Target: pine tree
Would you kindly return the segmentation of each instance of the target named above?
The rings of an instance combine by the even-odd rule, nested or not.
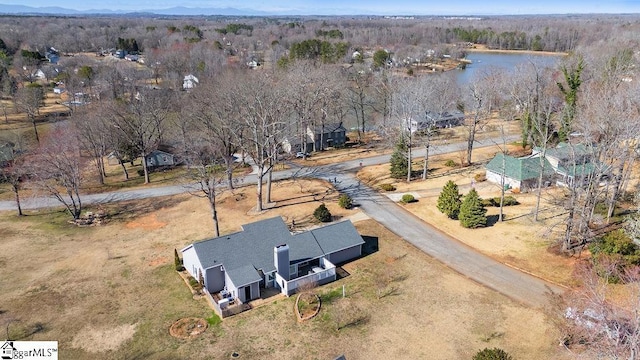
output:
[[[458,186],[453,181],[449,180],[445,185],[442,191],[439,196],[437,203],[437,207],[439,211],[443,213],[452,219],[457,219],[460,210],[461,200],[461,195],[459,191]]]
[[[459,215],[458,217],[462,226],[466,228],[472,228],[485,227],[487,223],[486,210],[481,199],[475,189],[472,189],[463,199],[460,208]]]
[[[407,146],[403,137],[399,142],[397,143],[396,148],[391,156],[390,165],[391,163],[390,172],[392,178],[403,178],[407,176]]]
[[[321,204],[314,212],[314,217],[318,220],[322,222],[329,222],[333,219],[331,214],[325,205],[326,204]]]

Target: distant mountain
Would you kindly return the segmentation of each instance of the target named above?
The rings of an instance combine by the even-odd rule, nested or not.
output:
[[[195,16],[202,15],[209,16],[213,15],[234,16],[262,16],[275,15],[270,13],[249,9],[223,8],[199,8],[175,7],[164,9],[152,9],[136,11],[96,9],[80,11],[61,7],[34,7],[19,5],[10,5],[0,4],[0,14],[25,15],[73,15],[71,16],[104,14],[108,15],[135,14],[150,14],[165,15],[188,16]]]
[[[144,12],[157,14],[160,15],[185,15],[189,16],[206,15],[215,15],[238,16],[263,16],[272,15],[271,13],[248,9],[224,8],[190,8],[180,6],[182,7],[174,7],[166,9],[148,10],[144,10]]]

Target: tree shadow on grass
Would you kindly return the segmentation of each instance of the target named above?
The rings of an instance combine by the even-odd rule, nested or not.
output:
[[[499,219],[499,215],[490,215],[488,216],[487,217],[487,223],[486,227],[490,227],[495,226]],[[503,219],[507,218],[506,217],[505,213],[504,215],[503,213]]]
[[[109,204],[108,207],[109,218],[113,220],[128,221],[161,209],[173,207],[189,199],[187,196],[171,196],[171,197],[139,199],[137,200]]]

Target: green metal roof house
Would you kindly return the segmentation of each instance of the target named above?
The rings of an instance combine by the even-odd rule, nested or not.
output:
[[[510,188],[516,188],[522,191],[526,191],[537,187],[538,179],[541,171],[544,171],[543,181],[551,181],[554,171],[549,162],[545,158],[542,164],[540,157],[527,157],[517,158],[501,153],[497,153],[493,159],[485,166],[487,180],[495,183],[499,185],[502,184],[502,177],[504,174],[504,184]]]

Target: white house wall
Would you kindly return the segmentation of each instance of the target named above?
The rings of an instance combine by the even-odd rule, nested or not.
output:
[[[200,262],[195,250],[192,245],[191,245],[181,250],[183,258],[183,265],[187,271],[190,275],[197,279],[198,277],[198,270],[203,270]]]
[[[345,262],[361,256],[361,244],[353,247],[341,250],[333,253],[328,256],[329,261],[334,264],[337,264]]]
[[[497,184],[499,187],[502,182],[501,179],[503,174],[499,174],[489,170],[487,170],[486,173],[486,178],[487,180],[496,184]],[[510,188],[516,188],[520,189],[521,187],[521,182],[519,181],[505,176],[504,183],[505,185],[509,185]]]

